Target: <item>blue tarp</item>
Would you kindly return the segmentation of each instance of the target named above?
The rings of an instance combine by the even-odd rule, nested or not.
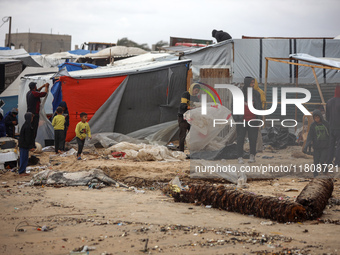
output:
[[[56,109],[59,105],[62,100],[62,92],[61,87],[61,83],[59,80],[55,82],[51,89],[51,94],[52,92],[53,98],[54,98],[52,103],[53,111],[54,113],[56,110]]]
[[[14,108],[18,108],[18,96],[17,95],[15,96],[0,97],[0,99],[2,99],[5,103],[6,104],[2,107],[4,114],[8,112],[9,111]]]
[[[95,53],[99,51],[93,51],[87,50],[79,49],[77,50],[67,51],[71,54],[81,55],[85,55],[89,53]]]
[[[33,53],[29,53],[29,55],[41,55],[41,53],[37,52],[31,52]]]
[[[87,67],[86,69],[94,69],[98,67],[98,66],[92,64],[84,63],[76,63],[70,62],[66,62],[58,66],[59,70],[60,70],[65,67],[66,67],[67,71],[75,71],[82,70],[84,69],[83,66]]]

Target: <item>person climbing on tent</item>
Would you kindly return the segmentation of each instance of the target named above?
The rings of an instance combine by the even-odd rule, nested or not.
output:
[[[218,41],[216,42],[220,42],[231,39],[233,38],[228,33],[223,31],[224,30],[220,30],[218,31],[214,29],[212,32],[212,37],[213,37]]]
[[[192,109],[194,106],[193,107],[193,102],[199,102],[199,99],[198,94],[200,89],[200,85],[198,83],[194,83],[190,85],[189,91],[185,91],[182,95],[181,98],[181,102],[179,108],[178,114],[179,134],[179,151],[183,151],[184,153],[184,146],[185,140],[187,133],[190,129],[190,124],[183,118],[183,114],[188,110]]]
[[[40,102],[40,98],[46,96],[48,91],[49,83],[47,83],[43,84],[40,88],[37,88],[37,83],[33,82],[32,82],[30,83],[29,84],[29,90],[26,95],[27,108],[27,112],[31,112],[33,115],[33,120],[32,125],[34,132],[34,138],[36,138],[39,122]],[[45,88],[45,92],[39,92],[44,88]]]
[[[255,162],[256,149],[256,145],[258,134],[258,123],[255,123],[255,121],[252,121],[252,127],[248,123],[249,120],[260,119],[259,117],[254,114],[249,110],[247,100],[248,102],[248,95],[247,91],[250,86],[253,90],[253,105],[255,109],[260,110],[262,109],[261,104],[261,97],[259,92],[254,89],[255,79],[251,77],[245,77],[244,81],[244,85],[242,90],[244,95],[244,115],[233,115],[235,122],[244,122],[246,125],[240,124],[236,125],[237,137],[237,147],[238,163],[242,164],[244,163],[243,158],[243,152],[244,140],[247,132],[249,140],[250,148],[250,160],[247,162],[251,163]]]
[[[340,165],[340,85],[337,85],[335,89],[335,93],[334,97],[328,100],[326,106],[326,118],[329,123],[330,127],[330,133],[329,148],[327,164],[332,164],[335,155],[335,158],[334,165]]]

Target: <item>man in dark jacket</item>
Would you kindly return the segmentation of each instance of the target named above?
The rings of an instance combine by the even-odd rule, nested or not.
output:
[[[335,156],[334,166],[335,165],[340,165],[340,85],[336,85],[335,93],[334,97],[328,100],[326,106],[326,118],[329,123],[330,127],[330,131],[329,150],[327,163],[332,164],[334,156]]]
[[[18,113],[18,110],[15,108],[13,108],[7,115],[4,120],[6,128],[6,133],[8,137],[10,137],[14,138],[15,136],[15,127],[18,123],[17,117]]]
[[[199,102],[198,94],[200,89],[200,85],[198,83],[194,83],[190,85],[189,91],[185,91],[182,95],[181,98],[181,102],[179,108],[178,114],[179,134],[179,151],[183,151],[184,153],[184,145],[187,132],[188,131],[190,130],[190,124],[183,118],[183,114],[188,110],[189,110],[194,107],[192,102]]]
[[[24,117],[25,118],[25,122],[21,128],[19,140],[20,161],[20,167],[18,171],[19,175],[30,175],[26,173],[26,168],[28,163],[29,153],[30,150],[33,151],[35,147],[35,143],[34,132],[33,128],[31,124],[33,120],[33,116],[31,112],[27,112]]]
[[[32,124],[34,132],[34,138],[36,138],[39,122],[40,102],[40,98],[46,96],[48,91],[49,83],[46,83],[39,88],[36,87],[37,83],[33,82],[31,82],[30,84],[29,82],[29,87],[30,91],[26,94],[27,110],[27,112],[31,112],[33,115],[33,120]],[[39,92],[44,88],[45,88],[45,92]]]
[[[218,31],[214,29],[212,32],[212,37],[214,37],[217,41],[218,42],[219,42],[223,41],[228,40],[233,38],[226,32],[222,31],[223,30]]]
[[[247,133],[248,133],[249,142],[250,146],[250,158],[248,162],[251,163],[255,162],[256,148],[257,139],[258,135],[258,127],[251,127],[254,126],[260,126],[260,121],[252,121],[251,126],[247,124],[249,120],[255,120],[261,118],[250,112],[248,105],[248,93],[247,91],[250,86],[252,88],[253,96],[253,104],[254,108],[258,110],[262,110],[261,96],[259,92],[254,89],[255,83],[255,79],[251,77],[245,77],[244,82],[243,90],[244,98],[244,115],[233,115],[235,122],[245,122],[245,126],[242,124],[236,124],[237,136],[237,147],[238,163],[242,164],[244,163],[243,158],[243,152],[244,140]]]
[[[320,110],[313,110],[313,117],[314,121],[311,125],[308,134],[306,143],[302,151],[307,154],[307,149],[310,144],[314,145],[313,146],[313,156],[314,170],[318,169],[317,168],[318,164],[326,164],[328,154],[329,142],[329,123],[323,119],[322,114]],[[314,177],[318,176],[318,171],[314,171]],[[320,168],[323,169],[323,167]]]

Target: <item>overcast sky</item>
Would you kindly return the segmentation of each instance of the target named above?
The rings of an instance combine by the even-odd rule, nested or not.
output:
[[[63,34],[72,35],[71,50],[85,42],[109,42],[116,43],[118,39],[125,37],[140,44],[146,43],[150,46],[161,40],[169,42],[170,36],[212,40],[211,31],[214,29],[227,31],[233,38],[241,38],[243,34],[248,36],[285,37],[334,37],[340,34],[340,0],[188,0],[175,0],[167,1],[145,0],[56,0],[0,0],[0,30],[0,46],[5,46],[5,35],[9,29],[8,21],[4,25],[2,19],[7,16],[12,16],[12,33],[44,33]]]

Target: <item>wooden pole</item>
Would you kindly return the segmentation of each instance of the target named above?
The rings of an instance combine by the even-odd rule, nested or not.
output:
[[[296,75],[295,80],[296,78],[295,84],[296,82],[296,87],[298,87],[298,74],[299,68],[298,70],[299,65],[296,65]],[[297,122],[297,108],[295,104],[295,119]],[[295,133],[297,129],[297,126],[295,126]],[[297,92],[296,94],[296,99],[297,97]],[[298,61],[297,62],[298,64]]]
[[[313,74],[315,78],[316,83],[319,93],[322,103],[325,104],[325,101],[322,93],[321,88],[318,81],[314,67],[312,67]]]
[[[265,80],[264,89],[265,97],[264,110],[268,109],[267,108],[267,88],[268,72],[268,66],[269,62],[267,58],[266,57],[266,61],[265,76]],[[266,118],[267,117],[263,116],[264,127],[266,126],[265,123]]]

